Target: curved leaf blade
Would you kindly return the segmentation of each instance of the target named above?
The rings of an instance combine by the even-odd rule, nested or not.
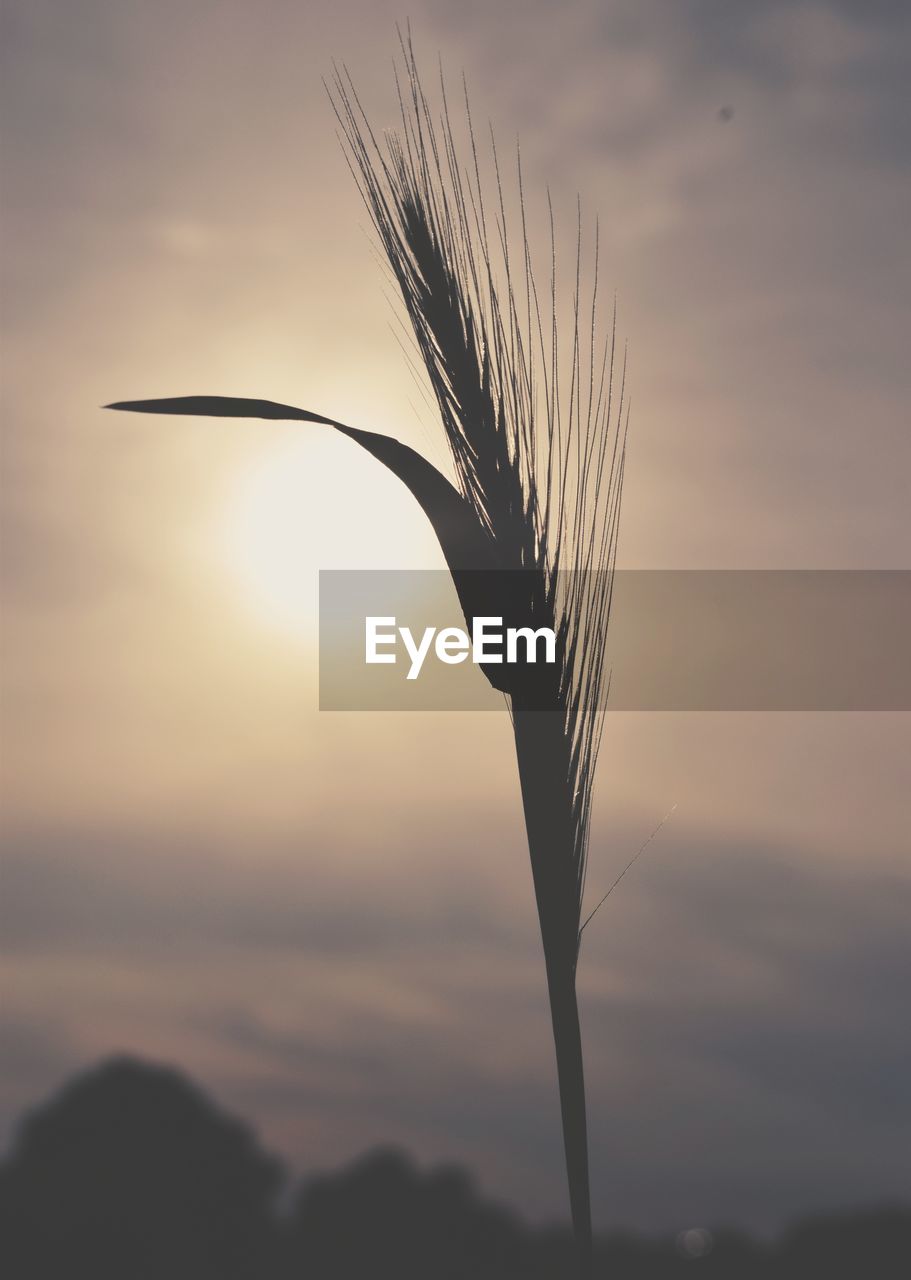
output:
[[[493,613],[508,574],[503,574],[493,542],[470,504],[447,478],[418,452],[397,440],[383,434],[364,431],[301,408],[262,399],[218,396],[184,396],[180,397],[113,402],[103,407],[116,410],[158,414],[300,421],[331,426],[360,445],[399,478],[419,504],[432,525],[449,568],[462,609],[470,628],[473,617]],[[483,667],[488,678],[497,688],[505,688],[504,669]]]

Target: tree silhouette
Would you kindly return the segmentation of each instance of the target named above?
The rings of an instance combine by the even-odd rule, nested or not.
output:
[[[292,1256],[303,1265],[294,1274],[315,1275],[325,1280],[346,1280],[351,1276],[374,1274],[379,1262],[400,1280],[420,1280],[431,1275],[441,1280],[454,1280],[470,1274],[480,1280],[515,1280],[530,1275],[527,1231],[513,1215],[482,1202],[464,1171],[446,1167],[424,1176],[404,1153],[388,1149],[374,1152],[339,1174],[317,1179],[304,1188],[295,1207],[292,1228]]]
[[[8,1161],[0,1167],[0,1234],[3,1274],[13,1280],[346,1280],[564,1280],[573,1268],[573,1242],[568,1229],[532,1229],[516,1215],[483,1199],[464,1170],[448,1167],[421,1172],[406,1154],[389,1148],[370,1153],[342,1171],[306,1180],[284,1213],[276,1208],[283,1181],[280,1164],[261,1149],[247,1127],[218,1110],[199,1089],[171,1070],[120,1057],[74,1079],[23,1123]],[[740,1232],[693,1232],[652,1239],[629,1233],[614,1233],[594,1241],[593,1270],[599,1280],[904,1280],[911,1272],[911,1209],[897,1207],[806,1221],[790,1229],[776,1246],[759,1244]]]
[[[9,1163],[0,1176],[0,1224],[10,1280],[42,1280],[76,1275],[108,1280],[260,1280],[275,1248],[271,1206],[283,1180],[279,1162],[262,1152],[247,1129],[215,1108],[205,1095],[173,1071],[120,1057],[71,1081],[51,1103],[25,1119]]]

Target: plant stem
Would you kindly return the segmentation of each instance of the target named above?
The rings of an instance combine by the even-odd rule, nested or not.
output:
[[[579,929],[579,897],[573,838],[573,795],[569,788],[568,745],[560,712],[528,710],[513,706],[514,732],[533,877],[544,952],[556,1058],[569,1195],[580,1280],[590,1280],[593,1261],[584,1069],[575,980]]]
[[[583,1055],[574,975],[548,973],[548,987],[556,1056],[565,1154],[572,1220],[578,1260],[579,1280],[588,1280],[592,1273],[593,1250]]]

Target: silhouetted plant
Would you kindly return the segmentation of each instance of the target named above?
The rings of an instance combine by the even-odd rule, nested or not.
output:
[[[418,453],[390,437],[364,431],[309,411],[268,401],[207,396],[124,402],[109,407],[147,412],[289,419],[331,425],[365,448],[404,482],[428,516],[442,546],[466,619],[493,614],[515,625],[553,628],[559,641],[557,664],[485,665],[489,682],[506,694],[510,704],[552,1017],[571,1208],[582,1274],[591,1272],[592,1244],[583,1062],[576,985],[594,772],[603,727],[606,635],[609,621],[625,454],[626,410],[623,376],[614,390],[615,325],[600,326],[597,225],[588,284],[583,292],[583,240],[580,214],[567,331],[558,322],[558,288],[553,217],[546,285],[539,285],[527,232],[521,164],[516,162],[518,228],[509,228],[496,150],[491,151],[496,195],[488,202],[466,99],[468,163],[460,161],[443,83],[439,116],[432,111],[421,85],[409,36],[402,44],[401,131],[377,142],[346,73],[337,73],[330,91],[351,164],[403,301],[439,410],[454,463],[458,488]]]

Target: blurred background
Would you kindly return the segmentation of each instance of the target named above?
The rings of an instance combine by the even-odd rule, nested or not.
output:
[[[177,1065],[246,1119],[295,1172],[334,1166],[390,1141],[426,1162],[457,1161],[537,1224],[566,1217],[549,1016],[507,714],[318,713],[316,596],[318,568],[436,568],[443,562],[419,511],[396,481],[344,439],[314,426],[128,417],[99,410],[112,399],[202,393],[267,396],[400,437],[445,465],[443,436],[398,344],[395,319],[320,78],[345,61],[377,128],[394,126],[395,5],[353,0],[5,0],[3,7],[3,1023],[2,1134],[75,1072],[114,1052]],[[627,568],[908,568],[908,527],[909,21],[907,6],[882,0],[568,0],[566,4],[417,0],[409,8],[418,56],[432,82],[439,52],[455,87],[464,68],[478,120],[490,118],[507,150],[520,135],[533,240],[545,235],[548,185],[560,235],[574,235],[576,191],[601,215],[602,275],[629,343],[633,423],[619,561]],[[911,1176],[911,1049],[906,996],[911,916],[907,715],[610,713],[602,752],[589,875],[592,906],[674,802],[675,815],[586,932],[581,971],[596,1222],[666,1232],[723,1222],[771,1233],[796,1214],[892,1200]]]

